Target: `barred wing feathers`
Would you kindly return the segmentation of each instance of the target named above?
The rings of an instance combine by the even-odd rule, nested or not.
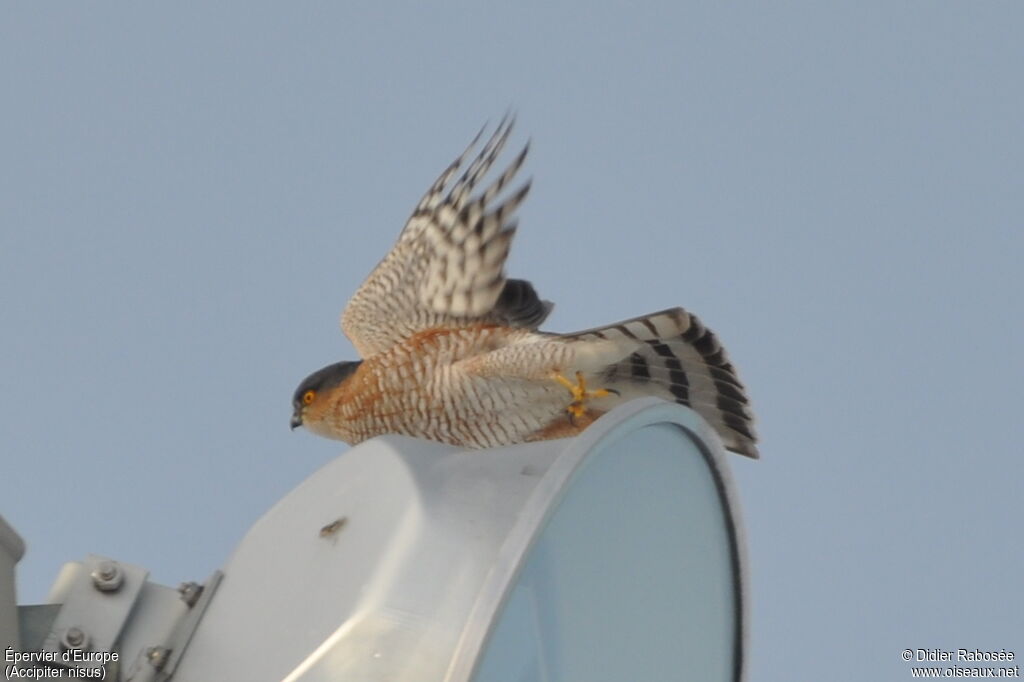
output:
[[[479,192],[475,192],[503,149],[514,123],[505,119],[456,181],[455,177],[476,145],[477,139],[439,177],[422,198],[400,234],[395,245],[356,292],[343,313],[340,326],[364,358],[379,353],[419,331],[439,327],[457,327],[483,322],[492,322],[536,328],[550,312],[551,303],[540,300],[529,282],[507,279],[503,268],[516,230],[515,212],[529,192],[529,181],[500,199],[526,160],[528,144],[497,178]]]

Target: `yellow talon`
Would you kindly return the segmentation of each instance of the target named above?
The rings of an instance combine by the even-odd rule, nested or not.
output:
[[[575,384],[561,374],[556,372],[553,376],[554,379],[560,383],[567,389],[568,389],[575,399],[580,398],[581,387]],[[577,372],[578,381],[581,378],[579,373]]]
[[[587,391],[585,378],[581,372],[576,371],[576,384],[559,373],[554,373],[553,378],[565,387],[571,393],[573,400],[567,408],[571,420],[585,416],[586,411],[585,400],[592,398],[599,398],[611,395],[618,395],[617,391],[602,388],[591,391]]]

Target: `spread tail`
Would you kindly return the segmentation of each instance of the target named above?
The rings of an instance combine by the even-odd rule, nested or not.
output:
[[[611,342],[622,351],[621,357],[594,374],[593,385],[616,389],[623,401],[646,395],[658,396],[692,408],[715,429],[729,450],[753,458],[758,457],[754,419],[745,390],[717,337],[693,315],[680,308],[674,308],[599,328],[563,335],[567,339]]]

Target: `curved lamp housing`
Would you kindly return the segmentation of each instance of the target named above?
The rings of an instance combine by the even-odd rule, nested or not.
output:
[[[173,676],[174,680],[404,681],[487,682],[666,680],[736,681],[743,679],[745,628],[744,560],[736,501],[722,448],[712,430],[692,411],[657,399],[642,399],[612,410],[577,438],[474,451],[393,436],[370,440],[332,461],[286,496],[253,527],[224,568],[224,577]]]

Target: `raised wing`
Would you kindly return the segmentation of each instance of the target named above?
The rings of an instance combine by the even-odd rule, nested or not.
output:
[[[506,280],[504,266],[516,228],[514,213],[529,191],[528,181],[506,197],[498,199],[524,163],[528,150],[528,144],[501,175],[479,193],[473,193],[502,151],[513,126],[513,120],[504,120],[456,182],[452,181],[475,147],[480,136],[441,174],[421,200],[391,249],[353,296],[341,317],[341,327],[363,357],[374,355],[420,331],[440,327],[460,327],[487,321],[535,328],[549,314],[552,304],[540,300],[532,286],[523,280]]]

